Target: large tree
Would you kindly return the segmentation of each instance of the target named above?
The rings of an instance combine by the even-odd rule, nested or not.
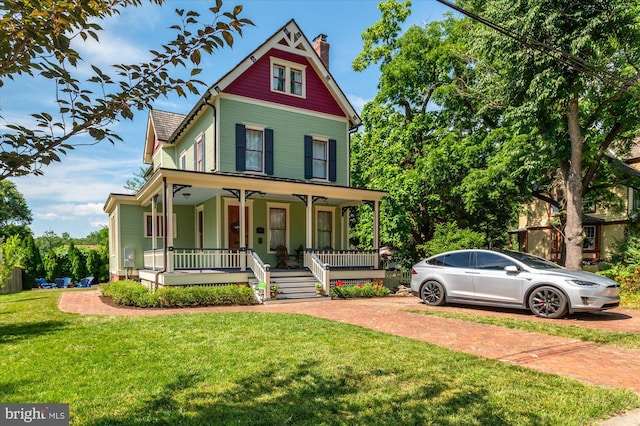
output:
[[[185,97],[187,92],[198,93],[198,86],[204,84],[195,78],[200,71],[198,67],[203,52],[210,54],[215,50],[233,44],[234,34],[241,34],[244,26],[253,24],[240,16],[242,5],[227,11],[222,10],[222,0],[217,0],[205,17],[194,11],[176,10],[178,22],[171,27],[175,32],[175,38],[151,51],[149,61],[136,64],[117,64],[107,71],[91,65],[92,75],[87,79],[80,79],[77,68],[82,60],[72,41],[92,39],[99,41],[100,21],[120,13],[123,8],[142,6],[143,0],[104,0],[63,2],[55,0],[9,0],[0,3],[0,87],[8,80],[24,74],[51,81],[55,86],[53,110],[34,112],[35,125],[31,127],[9,122],[7,132],[0,134],[0,180],[13,176],[43,173],[42,168],[73,148],[75,135],[87,134],[96,142],[107,140],[113,143],[121,139],[111,126],[118,119],[131,119],[135,110],[149,109],[154,100],[172,93]],[[190,69],[190,78],[179,79],[171,69],[178,67]],[[161,5],[164,0],[148,0],[149,3]]]
[[[584,196],[589,196],[593,200],[610,202],[613,198],[610,189],[619,184],[635,184],[613,158],[628,151],[638,131],[640,120],[640,3],[620,0],[577,2],[570,0],[497,0],[492,2],[460,1],[462,6],[476,13],[492,25],[475,21],[469,33],[469,54],[478,79],[472,85],[460,79],[458,86],[462,95],[485,102],[485,111],[500,116],[500,121],[487,129],[491,132],[500,131],[503,135],[499,157],[509,159],[492,170],[518,170],[516,176],[533,196],[554,204],[563,212],[561,225],[566,249],[566,266],[576,269],[581,267],[583,242],[582,213]]]
[[[452,96],[450,92],[457,78],[472,73],[464,57],[468,22],[449,18],[423,27],[413,26],[400,35],[400,28],[409,11],[410,2],[399,3],[394,0],[380,4],[382,19],[363,33],[364,46],[362,52],[354,62],[354,69],[359,70],[379,63],[381,74],[376,98],[365,106],[363,114],[364,132],[355,135],[352,144],[352,170],[354,184],[390,191],[383,203],[383,241],[401,248],[406,257],[424,254],[422,248],[433,236],[437,225],[456,222],[460,227],[476,230],[486,236],[486,245],[499,244],[506,235],[506,228],[514,218],[517,200],[500,196],[502,187],[512,185],[507,181],[498,181],[478,199],[466,201],[471,182],[466,179],[471,171],[485,168],[495,149],[495,144],[483,129],[483,120],[493,121],[489,115],[479,118],[470,113],[465,117],[453,115],[445,106],[459,110],[479,109],[469,100]]]
[[[32,214],[23,196],[17,189],[14,183],[6,180],[0,182],[0,239],[14,235],[18,235],[23,238],[32,233],[28,226],[32,221]]]

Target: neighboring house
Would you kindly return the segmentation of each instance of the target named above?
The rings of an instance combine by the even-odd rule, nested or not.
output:
[[[583,204],[583,228],[584,232],[583,253],[583,262],[593,263],[610,259],[612,250],[616,244],[624,239],[628,221],[630,216],[637,213],[640,208],[640,190],[628,187],[621,187],[614,190],[624,203],[624,209],[620,211],[613,211],[602,207],[585,197]],[[562,235],[558,229],[552,225],[559,223],[558,210],[546,202],[537,199],[528,206],[524,206],[520,213],[518,229],[508,231],[517,241],[517,245],[512,243],[513,248],[555,261],[560,260],[564,242]],[[639,176],[640,162],[640,143],[632,150],[632,157],[619,166],[632,175]],[[607,156],[612,159],[613,155]]]
[[[152,165],[151,177],[136,195],[110,194],[104,208],[109,217],[111,280],[134,276],[148,285],[169,285],[266,282],[264,293],[268,297],[270,285],[278,284],[286,295],[286,273],[275,269],[290,269],[291,281],[307,282],[310,289],[290,290],[314,294],[313,285],[319,281],[327,291],[335,280],[376,280],[384,277],[384,271],[380,269],[377,249],[369,252],[348,249],[349,208],[369,203],[374,213],[373,246],[379,247],[379,203],[387,192],[350,188],[349,153],[350,136],[362,122],[328,70],[329,46],[324,35],[317,36],[312,46],[293,19],[212,86],[186,115],[154,110],[150,112],[144,149],[144,162]]]

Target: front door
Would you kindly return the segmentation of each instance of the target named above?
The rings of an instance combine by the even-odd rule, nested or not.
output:
[[[227,213],[228,222],[227,220],[228,232],[229,248],[240,248],[240,221],[239,206],[235,205],[229,205]],[[248,247],[249,237],[249,229],[248,225],[249,219],[249,212],[248,207],[245,207],[245,247]]]

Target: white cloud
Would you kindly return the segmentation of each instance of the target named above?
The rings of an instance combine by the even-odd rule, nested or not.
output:
[[[346,95],[352,105],[358,113],[359,114],[361,113],[363,108],[365,104],[371,100],[372,99],[366,99],[356,95],[350,94]]]

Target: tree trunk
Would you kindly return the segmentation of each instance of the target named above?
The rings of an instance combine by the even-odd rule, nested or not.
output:
[[[582,268],[582,253],[584,237],[582,223],[582,198],[583,194],[582,171],[582,155],[584,139],[579,123],[578,92],[569,100],[566,113],[571,150],[571,155],[568,167],[562,169],[566,201],[566,224],[565,228],[566,268],[578,270]]]

